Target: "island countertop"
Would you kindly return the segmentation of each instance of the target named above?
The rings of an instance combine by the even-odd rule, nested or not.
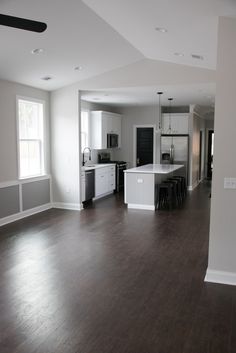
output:
[[[184,167],[184,165],[170,164],[149,164],[129,169],[127,169],[123,172],[128,173],[138,173],[157,174],[168,174],[172,173],[177,170],[183,167]]]

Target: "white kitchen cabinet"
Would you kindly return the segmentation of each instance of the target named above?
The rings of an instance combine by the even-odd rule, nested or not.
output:
[[[90,119],[91,143],[90,145],[92,149],[107,149],[107,134],[114,133],[118,135],[118,148],[122,147],[121,146],[121,115],[113,113],[101,111],[90,111]]]
[[[169,132],[169,114],[162,114],[162,121],[163,133],[166,134],[170,133],[173,134],[188,134],[189,132],[189,128],[188,124],[189,118],[189,114],[185,113],[187,114],[180,113],[182,114],[173,114],[175,113],[171,114],[171,132]]]
[[[115,166],[106,166],[106,167],[95,169],[95,197],[99,197],[106,194],[113,192],[113,191],[116,187],[115,176]]]

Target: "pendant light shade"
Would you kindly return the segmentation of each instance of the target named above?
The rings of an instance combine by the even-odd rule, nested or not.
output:
[[[162,115],[161,100],[161,94],[162,96],[163,92],[157,92],[159,101],[158,105],[159,109],[159,113],[158,126],[158,131],[161,132],[162,132]]]

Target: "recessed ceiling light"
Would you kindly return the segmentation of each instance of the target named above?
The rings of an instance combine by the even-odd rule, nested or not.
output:
[[[50,76],[47,76],[40,78],[45,81],[48,81],[52,79],[52,77]]]
[[[192,58],[200,60],[204,60],[204,57],[200,55],[196,54],[192,54],[192,56],[191,54]]]
[[[40,48],[35,48],[37,49],[34,49],[30,52],[33,54],[40,54],[44,52],[44,49]]]
[[[179,57],[183,57],[185,55],[183,53],[179,52],[175,52],[174,55]]]
[[[156,27],[155,30],[161,33],[165,33],[169,31],[165,28],[161,27]]]
[[[76,71],[81,71],[82,70],[82,66],[77,66],[73,69]]]

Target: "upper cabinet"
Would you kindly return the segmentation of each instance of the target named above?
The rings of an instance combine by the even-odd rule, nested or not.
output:
[[[170,134],[168,133],[175,134],[189,134],[189,123],[188,125],[189,119],[189,115],[188,113],[184,114],[183,113],[179,114],[171,114],[171,132],[169,132],[169,119],[170,115],[168,114],[162,114],[162,120],[163,134]]]
[[[121,146],[121,115],[113,113],[102,111],[90,111],[91,133],[91,137],[90,141],[91,141],[90,145],[92,149],[108,149],[107,140],[107,134],[114,134],[118,135],[118,148],[122,147]]]

